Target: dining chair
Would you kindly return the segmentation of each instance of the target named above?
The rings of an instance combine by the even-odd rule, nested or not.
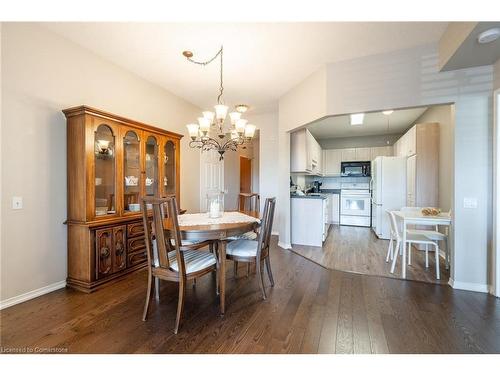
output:
[[[209,273],[216,272],[216,282],[218,286],[219,274],[218,276],[219,264],[215,253],[198,250],[211,245],[209,241],[186,245],[182,242],[179,228],[177,203],[175,197],[160,198],[152,197],[144,197],[142,201],[143,224],[145,229],[148,273],[148,282],[146,298],[143,314],[143,321],[147,319],[150,303],[154,294],[155,280],[160,279],[179,283],[179,295],[174,333],[177,334],[180,324],[183,311],[186,287],[187,281],[197,278]],[[148,204],[152,209],[151,231],[149,231],[148,218]],[[164,223],[165,218],[171,222],[170,230],[165,230]]]
[[[272,273],[269,254],[270,250],[270,241],[273,222],[276,198],[272,198],[267,198],[265,202],[264,212],[261,221],[261,225],[257,240],[251,240],[241,239],[234,241],[228,243],[226,249],[226,258],[235,262],[255,263],[256,270],[260,283],[263,299],[267,299],[264,286],[264,272],[263,268],[265,263],[270,283],[274,287],[274,281]]]
[[[411,265],[411,248],[412,244],[422,244],[435,247],[436,261],[436,278],[440,280],[439,257],[439,247],[437,243],[429,239],[423,234],[409,230],[406,231],[406,242],[402,244],[402,237],[398,227],[395,215],[393,211],[388,210],[386,211],[390,218],[391,232],[391,239],[396,242],[396,247],[394,250],[390,245],[386,259],[386,263],[390,257],[392,261],[390,272],[392,275],[394,272],[398,256],[399,255],[406,251],[406,245],[407,243],[410,249],[408,255],[408,264]],[[402,246],[402,251],[398,253],[398,246]],[[406,268],[406,263],[401,266]],[[426,248],[427,253],[427,246]]]
[[[257,193],[239,193],[238,196],[238,210],[241,211],[252,211],[259,212],[260,206],[260,195]]]

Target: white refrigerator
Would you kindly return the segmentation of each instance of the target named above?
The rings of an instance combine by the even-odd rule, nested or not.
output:
[[[372,161],[371,169],[372,207],[372,229],[379,238],[384,239],[390,239],[390,224],[389,217],[386,210],[399,210],[406,205],[406,157],[395,157],[379,156]]]

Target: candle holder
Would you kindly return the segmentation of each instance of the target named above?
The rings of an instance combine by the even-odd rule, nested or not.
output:
[[[209,218],[218,218],[223,216],[224,210],[224,192],[218,191],[215,191],[207,193],[207,211]]]

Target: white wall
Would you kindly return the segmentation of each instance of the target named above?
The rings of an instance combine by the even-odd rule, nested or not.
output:
[[[278,136],[278,112],[267,113],[254,115],[250,114],[247,117],[250,123],[255,124],[259,131],[259,191],[261,199],[261,212],[263,212],[264,203],[266,198],[274,197],[278,197],[278,163],[279,159]],[[273,232],[277,233],[279,226],[279,216],[275,213]]]
[[[452,105],[445,105],[441,106],[430,106],[414,123],[426,123],[435,122],[439,123],[439,174],[438,183],[439,187],[438,200],[439,207],[444,211],[448,211],[452,205],[453,166],[454,134],[454,123],[452,119],[454,109]]]
[[[71,42],[39,26],[27,23],[3,23],[1,36],[2,90],[2,136],[1,148],[2,188],[1,283],[0,300],[4,300],[64,280],[66,276],[66,227],[62,224],[66,219],[66,121],[61,109],[84,104],[88,105],[176,132],[185,133],[185,124],[196,118],[200,109],[164,90],[112,64]],[[199,153],[188,148],[188,137],[184,137],[181,143],[181,207],[196,212],[199,206]],[[16,211],[10,209],[11,196],[23,196],[25,209]]]
[[[327,68],[327,108],[324,114],[313,111],[319,117],[359,112],[375,111],[384,108],[402,108],[434,104],[455,103],[455,140],[454,157],[455,161],[453,210],[455,214],[453,237],[454,250],[452,280],[454,287],[486,291],[488,282],[487,262],[490,256],[491,228],[491,211],[492,108],[493,66],[487,66],[442,73],[438,72],[438,54],[436,45],[432,45],[329,64]],[[304,98],[305,89],[300,84],[279,101],[279,125],[280,169],[279,193],[280,243],[287,246],[290,242],[290,223],[288,183],[289,167],[289,131],[304,124],[299,121],[291,121],[290,115],[297,107],[308,111],[309,102],[292,98]],[[464,197],[477,197],[478,209],[463,209]]]

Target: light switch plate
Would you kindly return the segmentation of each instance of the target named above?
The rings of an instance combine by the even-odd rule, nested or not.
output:
[[[23,207],[23,198],[21,197],[12,197],[12,209],[17,210],[22,209]]]
[[[470,197],[466,197],[465,199],[464,197],[463,207],[465,208],[476,209],[478,204],[477,198]]]

